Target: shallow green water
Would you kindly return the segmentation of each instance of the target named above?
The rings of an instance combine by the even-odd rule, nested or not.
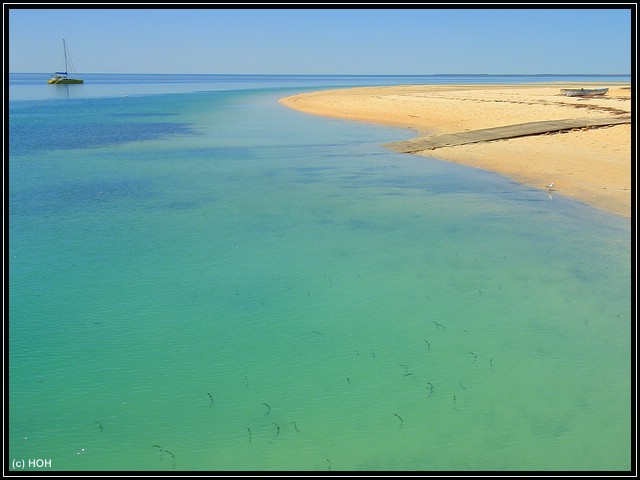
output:
[[[276,100],[286,92],[207,92],[203,93],[81,100],[37,105],[25,102],[12,110],[14,130],[10,164],[9,459],[50,459],[54,470],[283,471],[345,471],[626,470],[630,468],[630,222],[483,172],[437,161],[386,152],[379,144],[410,137],[409,132],[312,117],[280,107]],[[61,115],[76,127],[66,134],[53,127]],[[57,137],[56,149],[47,148],[46,134]]]

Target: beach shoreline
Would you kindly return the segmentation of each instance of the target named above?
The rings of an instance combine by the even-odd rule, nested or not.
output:
[[[408,85],[350,88],[318,91],[283,98],[278,101],[286,107],[310,114],[410,129],[415,137],[429,137],[526,123],[574,119],[619,118],[631,115],[631,87],[627,84],[573,83],[494,85]],[[494,172],[531,187],[545,189],[553,182],[554,194],[561,195],[626,218],[631,217],[631,122],[617,125],[576,128],[570,130],[410,152],[415,155],[453,162]],[[610,88],[606,95],[595,97],[568,97],[562,93],[561,88]]]

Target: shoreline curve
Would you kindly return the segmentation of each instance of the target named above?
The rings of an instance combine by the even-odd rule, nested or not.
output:
[[[417,136],[405,142],[420,147],[420,141],[426,142],[427,148],[417,148],[407,153],[461,164],[494,172],[531,187],[544,189],[553,182],[555,193],[629,219],[631,215],[631,87],[627,84],[606,85],[609,89],[606,95],[599,97],[568,97],[560,91],[565,88],[577,88],[593,86],[580,83],[557,84],[479,85],[408,85],[346,88],[305,93],[280,99],[279,104],[309,114],[411,129]],[[586,125],[552,129],[548,132],[452,145],[443,145],[430,149],[428,142],[440,137],[471,136],[475,131],[508,129],[519,125],[582,121]],[[394,152],[399,150],[392,146],[401,142],[383,144]]]

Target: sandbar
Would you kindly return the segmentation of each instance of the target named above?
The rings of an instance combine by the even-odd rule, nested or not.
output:
[[[629,84],[555,83],[551,84],[485,85],[408,85],[335,89],[301,94],[280,99],[281,104],[292,109],[311,114],[410,129],[413,136],[426,137],[534,122],[571,119],[618,118],[631,115],[631,89]],[[579,128],[563,131],[417,151],[411,154],[448,161],[495,172],[525,185],[546,190],[549,184],[553,183],[553,194],[561,195],[626,218],[631,217],[632,135],[633,123]],[[609,88],[607,95],[595,97],[568,97],[561,89],[582,88]]]

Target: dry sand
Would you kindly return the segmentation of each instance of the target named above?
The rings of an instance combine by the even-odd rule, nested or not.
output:
[[[280,99],[281,103],[290,108],[312,114],[403,127],[414,130],[417,136],[429,136],[532,122],[552,120],[630,116],[631,112],[631,90],[629,85],[561,84],[536,84],[532,85],[420,85],[354,88],[308,93]],[[632,124],[584,128],[569,131],[419,151],[415,154],[493,171],[527,185],[544,189],[553,181],[555,194],[563,195],[615,214],[631,218],[631,198]],[[562,95],[560,88],[574,88],[609,87],[608,94],[602,97],[582,98]]]

